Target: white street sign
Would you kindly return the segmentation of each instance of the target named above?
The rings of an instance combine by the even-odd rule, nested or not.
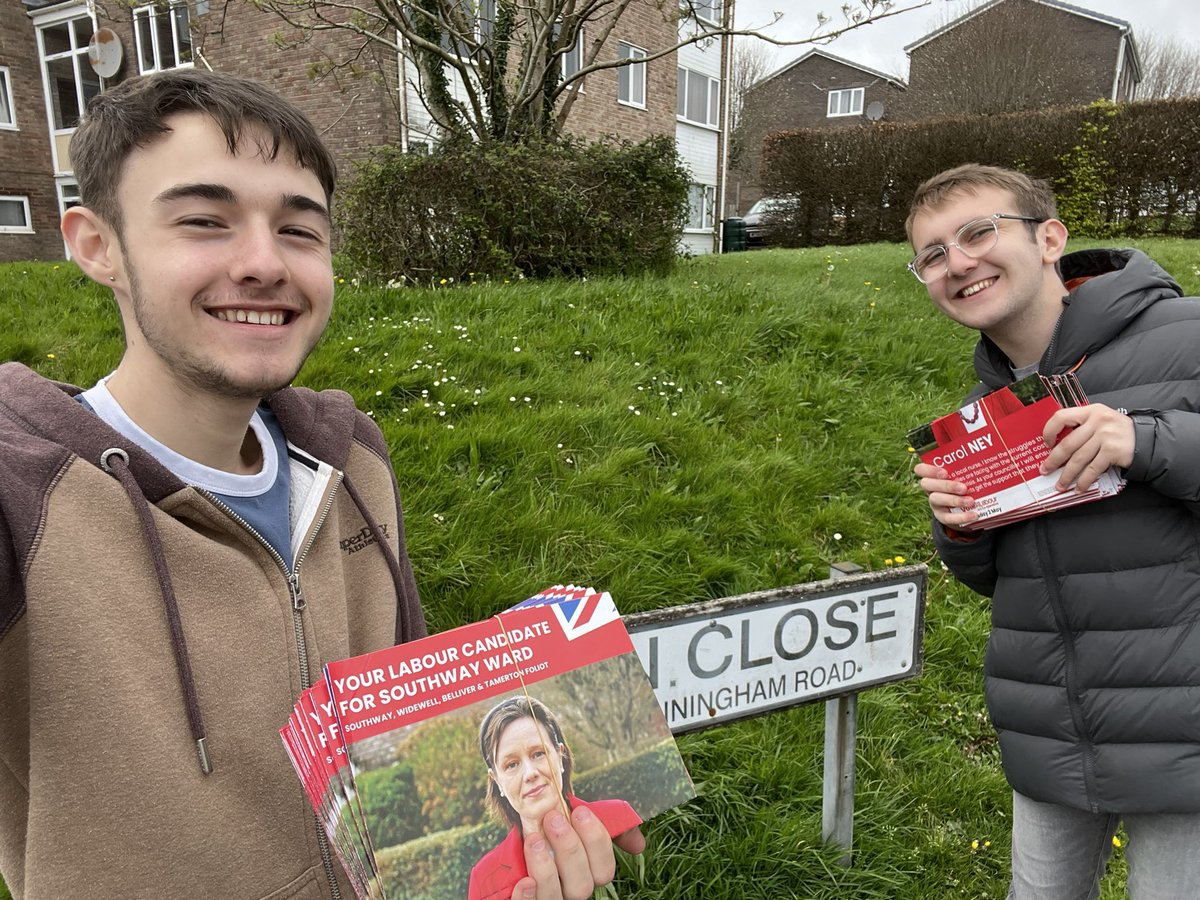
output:
[[[926,572],[923,565],[783,588],[623,617],[673,733],[678,733],[828,697],[861,691],[865,687],[912,677],[920,673]]]

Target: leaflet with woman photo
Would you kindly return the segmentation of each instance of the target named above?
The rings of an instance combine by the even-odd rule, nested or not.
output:
[[[587,588],[556,586],[493,618],[406,644],[326,665],[324,682],[307,692],[281,734],[305,790],[360,898],[506,900],[524,873],[523,838],[552,808],[588,807],[614,837],[695,795],[694,789],[657,700],[610,595]]]

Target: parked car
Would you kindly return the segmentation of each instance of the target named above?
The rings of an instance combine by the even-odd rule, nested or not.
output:
[[[771,233],[775,224],[773,220],[790,209],[796,201],[788,198],[763,197],[754,203],[744,217],[746,232],[746,243],[749,248],[762,247],[773,243]]]

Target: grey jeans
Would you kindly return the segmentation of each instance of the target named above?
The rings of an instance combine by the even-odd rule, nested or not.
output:
[[[1008,900],[1096,900],[1100,894],[1100,881],[1113,848],[1112,838],[1121,822],[1127,832],[1128,892],[1132,900],[1195,900],[1200,897],[1200,814],[1095,814],[1051,804],[1037,802],[1013,792],[1012,879]]]

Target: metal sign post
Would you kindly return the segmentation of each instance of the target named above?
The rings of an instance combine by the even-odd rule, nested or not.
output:
[[[857,692],[825,701],[825,718],[822,823],[822,839],[825,843],[842,848],[847,852],[836,862],[847,868],[852,862],[854,795],[856,768]],[[853,563],[837,563],[830,567],[830,580],[839,580],[862,574],[863,570]]]
[[[828,580],[624,616],[624,620],[672,732],[678,734],[827,698],[822,838],[848,852],[839,862],[849,866],[853,827],[857,691],[917,676],[921,672],[923,621],[927,571],[925,565],[900,567],[867,574],[851,564],[835,565]]]

